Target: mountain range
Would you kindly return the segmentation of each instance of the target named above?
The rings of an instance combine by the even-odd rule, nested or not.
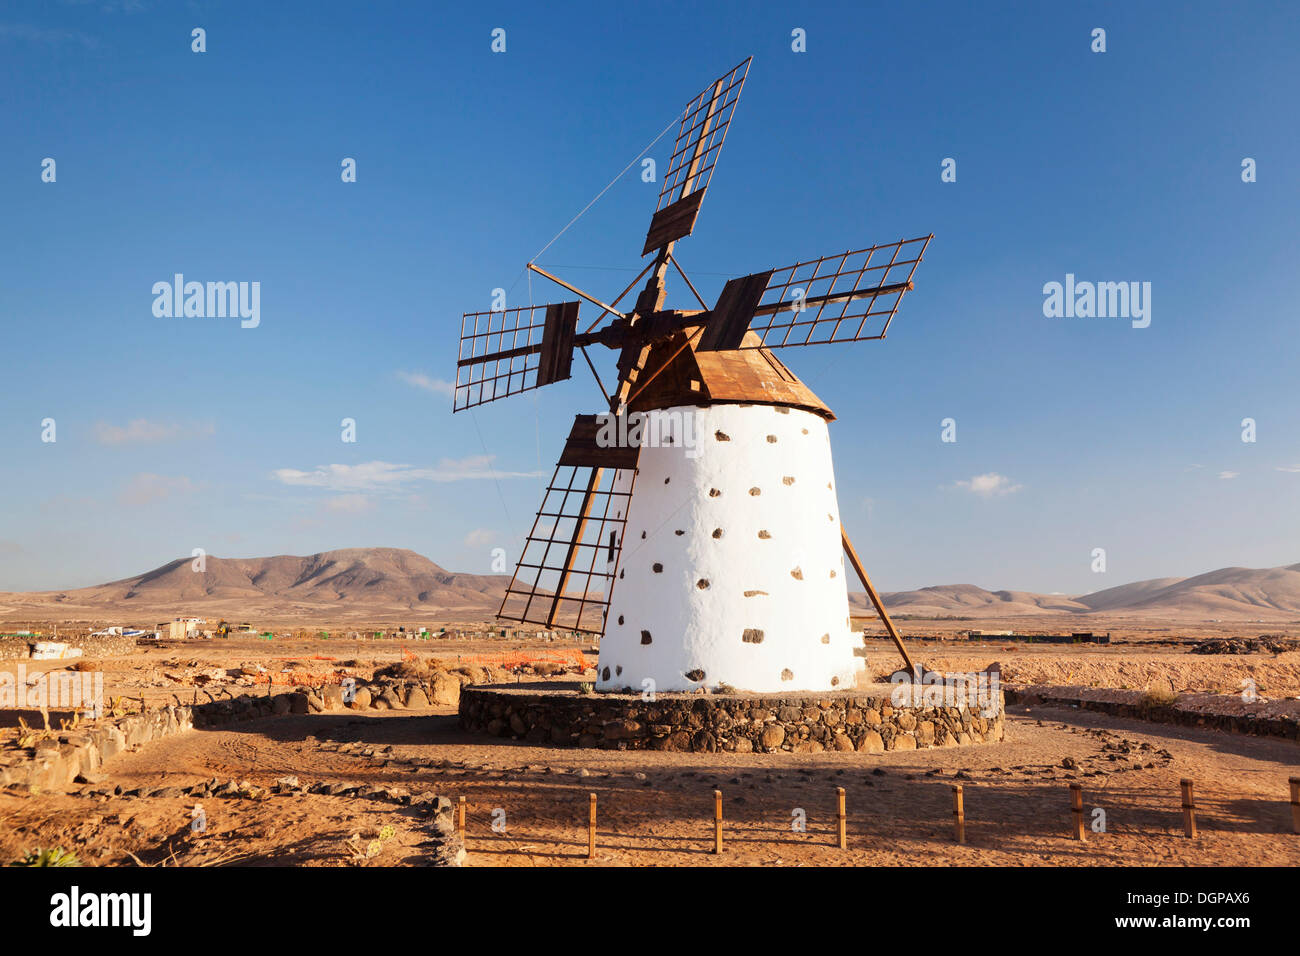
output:
[[[386,621],[407,619],[413,614],[430,621],[489,619],[497,609],[510,576],[449,572],[415,551],[389,548],[355,548],[329,551],[311,555],[237,559],[208,556],[203,574],[194,572],[191,558],[177,559],[145,573],[109,583],[62,591],[0,592],[0,615],[16,620],[129,618],[139,622],[188,614],[244,620],[270,616]],[[979,619],[1053,614],[1158,617],[1204,621],[1219,620],[1289,621],[1300,617],[1300,564],[1266,569],[1225,568],[1192,577],[1143,580],[1082,595],[1046,594],[1007,590],[991,591],[968,583],[881,594],[892,614],[913,617],[969,617]],[[854,608],[866,608],[865,594],[850,595]]]
[[[1187,578],[1172,577],[1143,580],[1081,595],[1047,594],[1007,590],[991,591],[969,584],[934,586],[912,591],[885,593],[880,596],[891,613],[925,617],[963,616],[982,617],[1056,614],[1173,617],[1200,620],[1294,620],[1300,616],[1300,563],[1283,567],[1259,569],[1236,567],[1224,568]],[[850,595],[855,608],[867,607],[865,595]]]

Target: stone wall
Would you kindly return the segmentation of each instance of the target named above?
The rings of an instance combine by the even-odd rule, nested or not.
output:
[[[740,695],[660,695],[652,702],[633,695],[582,694],[576,691],[535,690],[524,686],[466,687],[461,692],[459,711],[462,729],[545,744],[614,749],[752,753],[846,751],[879,752],[1001,741],[1004,733],[1001,699],[996,716],[988,718],[965,707],[893,707],[887,692],[762,696]]]
[[[1113,716],[1259,736],[1274,736],[1294,740],[1300,739],[1300,714],[1282,712],[1288,701],[1275,702],[1272,708],[1265,702],[1258,703],[1258,712],[1213,712],[1213,704],[1240,711],[1235,705],[1239,699],[1234,695],[1224,695],[1217,702],[1212,694],[1189,694],[1173,703],[1154,703],[1144,700],[1144,692],[1105,690],[1103,695],[1125,699],[1100,699],[1097,691],[1041,686],[1006,687],[1005,698],[1014,705],[1040,705],[1098,712]]]
[[[500,679],[504,672],[469,665],[450,672],[438,670],[427,676],[406,678],[382,675],[369,682],[358,679],[355,700],[345,706],[343,687],[333,683],[270,695],[248,694],[201,703],[167,705],[135,715],[95,720],[80,725],[75,731],[49,731],[33,746],[19,747],[13,737],[0,746],[0,785],[36,786],[47,789],[65,787],[79,776],[96,773],[104,761],[125,749],[195,728],[222,726],[227,723],[261,717],[343,710],[425,709],[457,705],[463,681]],[[25,719],[29,727],[40,726],[40,713],[29,709],[5,712]],[[54,709],[49,712],[51,726],[73,717],[72,711]]]
[[[258,697],[244,696],[196,705],[167,705],[132,715],[94,720],[67,731],[51,730],[30,746],[20,747],[17,740],[9,740],[0,752],[0,786],[18,785],[49,789],[65,788],[79,777],[93,777],[106,760],[125,750],[200,727],[219,726],[236,721],[274,715],[309,712],[308,694],[300,692]]]
[[[126,655],[134,652],[137,646],[137,638],[133,636],[110,635],[102,636],[60,637],[57,642],[82,649],[82,658],[93,660],[101,657]],[[36,642],[53,642],[53,638],[48,635],[40,638],[23,636],[19,637],[12,636],[0,637],[0,660],[29,659]]]

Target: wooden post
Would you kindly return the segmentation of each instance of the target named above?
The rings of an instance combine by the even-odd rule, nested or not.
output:
[[[838,806],[838,823],[839,847],[842,851],[847,848],[846,827],[846,820],[845,789],[842,787],[837,788]]]
[[[1197,834],[1192,780],[1184,778],[1180,780],[1185,834],[1188,838],[1195,838]]]
[[[466,797],[460,796],[458,803],[458,830],[462,843],[465,837],[466,821]]]
[[[1069,787],[1071,798],[1071,809],[1073,820],[1074,839],[1081,842],[1086,842],[1086,837],[1083,816],[1082,790],[1080,784],[1070,783]]]
[[[963,785],[953,785],[952,789],[953,795],[953,812],[955,824],[955,836],[958,843],[965,843],[965,823],[963,799]]]
[[[597,795],[594,793],[590,793],[590,803],[588,837],[588,859],[595,859],[595,843],[597,808]]]
[[[1291,777],[1289,779],[1291,812],[1293,832],[1300,833],[1300,777]]]
[[[719,855],[722,851],[722,792],[719,790],[714,790],[714,820],[715,824],[714,831],[714,853]]]
[[[913,675],[914,680],[920,680],[920,674],[903,644],[902,639],[870,580],[845,530],[841,524],[842,545],[852,567],[857,574],[888,633],[903,659],[908,671]]]

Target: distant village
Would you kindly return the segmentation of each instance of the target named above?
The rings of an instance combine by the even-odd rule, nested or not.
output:
[[[522,627],[504,627],[488,622],[454,626],[418,625],[350,626],[335,630],[297,628],[290,630],[264,629],[250,622],[232,622],[195,617],[180,617],[151,625],[130,624],[114,625],[95,629],[75,624],[51,625],[49,630],[26,629],[0,633],[0,639],[54,642],[82,637],[101,638],[135,638],[139,640],[204,640],[229,638],[274,640],[339,639],[356,641],[369,640],[519,640],[578,641],[592,637],[572,630],[546,630]]]

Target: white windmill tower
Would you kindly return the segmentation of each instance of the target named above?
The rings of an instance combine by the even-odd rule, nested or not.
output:
[[[729,280],[712,309],[702,300],[672,253],[675,242],[690,235],[749,66],[748,59],[713,83],[687,105],[642,253],[654,258],[609,305],[529,262],[530,268],[602,309],[585,331],[577,331],[578,301],[464,315],[454,405],[457,411],[569,378],[575,348],[597,374],[585,348],[599,344],[619,351],[618,380],[606,414],[577,416],[500,609],[500,618],[601,634],[597,690],[678,691],[725,687],[754,692],[825,691],[853,686],[865,667],[850,620],[845,553],[910,670],[914,667],[841,526],[827,425],[835,416],[772,352],[780,348],[884,338],[931,236],[838,254]],[[675,267],[701,306],[698,310],[664,309],[668,265]],[[616,306],[648,274],[633,310],[623,313]]]

